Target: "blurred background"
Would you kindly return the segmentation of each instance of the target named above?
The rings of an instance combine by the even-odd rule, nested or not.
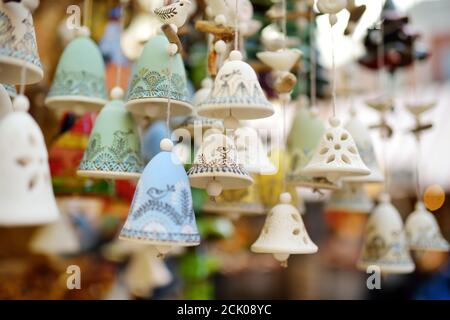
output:
[[[248,248],[257,238],[264,223],[265,216],[239,217],[235,215],[221,215],[204,212],[205,195],[194,195],[195,209],[202,238],[201,246],[178,251],[161,261],[150,252],[142,252],[130,245],[118,242],[116,236],[126,218],[135,187],[132,182],[93,180],[76,177],[76,170],[85,149],[96,114],[75,115],[70,113],[58,114],[44,106],[44,99],[49,89],[61,52],[72,37],[65,27],[66,10],[69,5],[76,4],[83,8],[82,0],[41,0],[39,8],[33,14],[39,51],[45,74],[44,82],[25,88],[31,103],[30,112],[40,125],[48,147],[53,186],[60,210],[69,218],[65,222],[68,250],[43,255],[31,252],[29,248],[34,234],[42,227],[0,228],[0,299],[339,299],[450,299],[450,264],[447,252],[421,252],[413,255],[417,271],[407,275],[389,275],[382,280],[382,290],[367,290],[367,274],[356,269],[355,264],[361,249],[363,231],[368,214],[325,209],[330,193],[314,193],[307,189],[297,190],[306,210],[303,217],[310,236],[320,249],[316,255],[291,255],[288,268],[283,268],[268,254],[252,254]],[[368,31],[378,20],[383,1],[355,0],[356,5],[366,5],[366,10],[350,34],[344,33],[350,15],[347,11],[339,13],[339,23],[333,28],[337,71],[338,116],[348,120],[350,107],[356,108],[360,119],[368,126],[378,121],[378,113],[363,103],[377,91],[388,91],[395,96],[395,109],[386,116],[395,132],[386,143],[375,129],[371,132],[378,159],[385,159],[391,175],[390,191],[393,203],[404,218],[412,211],[416,202],[413,158],[419,157],[422,186],[439,185],[447,196],[450,192],[450,125],[450,21],[448,17],[450,2],[446,0],[392,0],[398,11],[409,16],[408,27],[420,32],[415,48],[429,52],[428,57],[411,65],[380,74],[358,62],[368,52],[364,42]],[[100,45],[107,67],[108,88],[114,87],[116,65],[123,65],[122,86],[126,87],[136,53],[159,26],[152,9],[161,5],[163,0],[133,0],[127,8],[125,29],[122,38],[122,55],[110,45],[120,35],[107,31],[118,22],[117,7],[120,2],[112,0],[93,0],[90,22],[92,36]],[[312,23],[317,49],[317,103],[322,120],[331,114],[330,94],[331,40],[327,18],[319,15],[312,22],[301,18],[288,21],[288,35],[294,40],[292,45],[301,49],[306,56],[298,70],[299,81],[287,110],[293,115],[297,104],[309,95],[309,29]],[[207,44],[205,35],[195,30],[193,21],[201,19],[204,6],[203,0],[196,0],[196,10],[180,35],[186,52],[184,59],[193,94],[206,74]],[[269,85],[268,72],[256,61],[255,54],[263,48],[260,31],[246,39],[247,59],[257,71],[263,87],[276,105],[277,113],[271,118],[254,122],[256,128],[279,128],[278,134],[282,136],[281,107]],[[433,123],[433,128],[423,134],[421,150],[417,155],[414,138],[408,131],[416,122],[404,107],[415,95],[436,101],[436,107],[424,115],[424,120]],[[447,199],[442,206],[433,212],[446,239],[450,241],[450,205]],[[254,19],[260,21],[263,29],[271,23],[265,13],[272,5],[271,0],[252,0],[254,7]],[[70,290],[66,288],[67,268],[76,264],[82,269],[81,290]],[[268,182],[259,184],[263,194],[272,194],[274,184]],[[373,185],[367,190],[373,201],[381,188]],[[288,1],[289,11],[294,12],[303,1]]]

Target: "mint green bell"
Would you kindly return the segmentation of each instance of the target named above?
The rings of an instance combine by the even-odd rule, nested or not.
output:
[[[187,81],[185,68],[180,53],[170,57],[167,48],[169,43],[167,39],[164,35],[156,35],[147,42],[139,59],[131,80],[126,99],[127,101],[126,106],[129,111],[138,116],[145,116],[153,118],[157,118],[166,117],[169,93],[171,100],[171,116],[189,115],[192,110],[191,99],[187,87]]]
[[[85,35],[80,35],[70,42],[65,49],[59,61],[51,88],[45,102],[48,107],[55,109],[67,111],[72,111],[79,114],[86,112],[98,112],[107,103],[107,95],[105,77],[105,67],[102,55],[97,45],[92,39]]]
[[[140,150],[140,142],[135,123],[131,115],[125,108],[122,100],[123,92],[119,87],[112,90],[112,100],[106,104],[96,119],[94,126],[89,139],[88,145],[78,169],[77,175],[95,178],[114,179],[139,179],[143,165]]]
[[[336,189],[339,187],[326,179],[313,177],[309,177],[302,175],[301,171],[309,162],[325,131],[325,128],[322,122],[316,114],[305,106],[300,106],[294,118],[291,130],[289,134],[287,142],[288,150],[291,155],[291,166],[290,171],[288,174],[288,182],[294,185],[313,188],[316,189]]]

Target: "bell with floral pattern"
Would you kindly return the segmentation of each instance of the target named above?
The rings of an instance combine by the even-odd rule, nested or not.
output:
[[[11,84],[31,84],[39,82],[43,79],[43,69],[38,52],[32,15],[29,9],[23,3],[16,1],[1,2],[0,5],[0,82]]]
[[[366,271],[369,266],[378,266],[382,273],[410,273],[414,271],[415,266],[409,253],[408,243],[404,229],[402,219],[396,208],[391,204],[389,195],[385,193],[380,195],[379,203],[369,217],[365,228],[363,249],[357,264],[358,269]]]
[[[336,183],[343,177],[356,176],[362,176],[369,175],[370,171],[362,161],[355,143],[350,133],[341,126],[338,118],[331,118],[330,121],[331,128],[326,131],[308,164],[302,169],[301,173],[308,176],[319,177],[323,177],[331,182]]]
[[[229,60],[222,65],[215,79],[213,88],[209,96],[198,108],[198,115],[218,119],[226,119],[224,124],[226,128],[236,128],[239,119],[256,119],[268,117],[274,114],[274,109],[271,103],[267,99],[261,87],[256,74],[252,67],[247,63],[242,60],[242,54],[235,50],[230,53]]]
[[[96,178],[111,179],[139,179],[143,165],[140,148],[140,140],[137,132],[136,125],[130,113],[125,109],[123,99],[123,92],[121,88],[117,87],[112,90],[111,95],[112,100],[106,104],[96,119],[94,126],[89,139],[88,145],[78,169],[77,174],[81,176]]]
[[[406,219],[405,228],[410,247],[412,250],[433,251],[449,251],[450,246],[446,239],[443,237],[436,219],[432,213],[426,210],[425,204],[419,200],[416,204],[415,211],[410,214]]]
[[[18,94],[13,103],[13,110],[0,120],[0,205],[0,225],[9,226],[36,225],[49,223],[55,221],[59,215],[53,191],[48,162],[48,155],[43,135],[38,125],[28,112],[29,102],[25,96]]]
[[[136,65],[126,97],[126,106],[129,111],[137,116],[155,118],[161,118],[166,117],[167,112],[168,98],[170,97],[171,101],[170,112],[170,116],[178,116],[190,114],[192,110],[191,99],[187,87],[187,80],[186,73],[182,58],[178,52],[173,56],[169,56],[168,49],[169,42],[164,35],[158,34],[148,40]]]
[[[107,103],[107,95],[105,77],[105,67],[102,55],[96,43],[86,34],[81,33],[68,44],[60,58],[50,90],[44,103],[49,107],[57,110],[70,111],[80,114],[87,112],[98,112]]]
[[[249,187],[254,181],[239,161],[237,151],[232,139],[220,133],[213,133],[206,136],[195,157],[194,162],[188,172],[190,182],[193,187],[207,190],[208,195],[213,196],[218,196],[223,190],[232,189],[239,189]]]
[[[176,246],[195,246],[199,244],[200,238],[196,224],[190,185],[184,167],[174,152],[172,152],[173,144],[169,139],[162,139],[161,144],[162,151],[155,156],[146,166],[137,185],[128,217],[120,233],[119,238],[149,244],[155,247],[162,256]]]

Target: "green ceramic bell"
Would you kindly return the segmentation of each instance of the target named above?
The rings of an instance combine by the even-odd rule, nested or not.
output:
[[[289,134],[287,143],[289,152],[291,155],[291,166],[290,171],[288,174],[288,180],[290,184],[318,189],[337,189],[336,185],[323,178],[308,177],[301,174],[302,169],[308,164],[325,131],[325,127],[314,111],[312,111],[305,106],[300,106],[294,118],[291,130]]]
[[[168,48],[169,43],[165,35],[156,35],[147,42],[138,61],[128,90],[126,107],[132,113],[138,116],[145,116],[153,118],[157,118],[166,117],[169,93],[171,100],[171,116],[189,115],[192,110],[191,99],[187,87],[187,81],[185,68],[180,53],[169,57]]]
[[[48,107],[60,110],[68,111],[72,111],[79,114],[86,112],[98,112],[107,101],[107,95],[105,79],[105,65],[100,51],[96,43],[86,35],[80,35],[70,42],[65,49],[58,64],[51,88],[45,102]]]
[[[97,118],[90,136],[87,148],[77,172],[81,176],[85,176],[94,178],[115,179],[139,179],[143,165],[140,150],[140,141],[137,133],[136,126],[131,115],[124,107],[124,103],[121,99],[123,95],[122,89],[115,87],[111,93],[112,100],[105,105]]]

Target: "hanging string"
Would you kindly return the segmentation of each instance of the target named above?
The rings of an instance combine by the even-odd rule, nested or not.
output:
[[[282,0],[282,22],[283,44],[283,49],[286,49],[287,35],[286,20],[287,22],[286,13],[286,0]],[[282,182],[282,192],[287,192],[287,159],[285,154],[283,154],[281,166]],[[285,146],[287,143],[287,125],[286,116],[287,102],[285,98],[283,98],[282,109],[282,114],[283,120],[282,118],[283,134],[283,142]]]
[[[238,32],[239,27],[239,23],[238,6],[238,0],[235,0],[235,28],[234,33],[235,31],[234,46],[234,50],[238,50],[239,36],[239,30]]]
[[[417,201],[421,200],[421,189],[420,172],[420,168],[419,170],[420,164],[421,146],[419,133],[417,133],[416,136],[416,154],[415,173],[415,184]]]
[[[287,15],[286,13],[287,9],[286,0],[282,0],[282,14],[281,25],[283,37],[283,49],[286,49],[287,43]]]
[[[26,71],[25,64],[24,64],[21,69],[21,75],[20,82],[19,93],[20,95],[24,95],[26,79]]]
[[[333,29],[332,24],[330,29],[331,39],[331,44],[332,64],[332,101],[333,113],[333,117],[336,117],[336,75],[335,56],[335,45]]]
[[[83,15],[83,24],[85,27],[89,27],[90,23],[92,4],[92,0],[84,0],[83,7],[84,14]]]
[[[169,63],[168,67],[169,71],[168,78],[168,88],[167,107],[166,120],[167,134],[167,138],[170,139],[170,126],[171,106],[171,101],[172,81],[172,64],[173,56],[171,55],[169,55]]]
[[[317,94],[316,71],[317,64],[316,57],[314,37],[315,37],[315,28],[314,23],[315,23],[313,18],[311,18],[310,22],[313,26],[309,26],[309,30],[310,52],[310,107],[316,107],[316,98]]]

